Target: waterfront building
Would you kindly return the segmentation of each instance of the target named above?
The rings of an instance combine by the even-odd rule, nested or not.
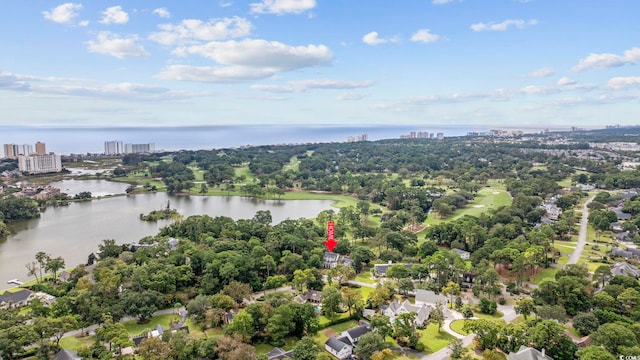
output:
[[[35,145],[35,153],[38,155],[46,155],[46,144],[42,142],[38,141]]]
[[[124,142],[115,140],[113,141],[105,141],[104,146],[104,154],[107,155],[119,155],[124,153],[124,148],[123,143]]]
[[[146,144],[125,144],[124,153],[127,154],[150,153],[153,153],[155,150],[155,144],[153,143],[148,143]]]
[[[22,155],[18,156],[18,166],[20,171],[27,173],[34,174],[43,173],[58,172],[62,171],[61,156],[56,154],[51,153],[47,155]]]
[[[5,157],[10,158],[15,158],[21,155],[29,155],[33,153],[33,146],[31,145],[26,144],[22,145],[12,144],[4,144],[4,151]]]

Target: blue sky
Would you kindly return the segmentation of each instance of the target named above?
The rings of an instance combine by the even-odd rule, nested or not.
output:
[[[7,0],[2,2],[0,74],[0,125],[178,125],[263,124],[414,124],[427,128],[436,125],[480,125],[502,127],[602,127],[607,124],[639,125],[640,75],[640,2],[636,0],[393,0],[287,0],[81,1],[75,2]]]

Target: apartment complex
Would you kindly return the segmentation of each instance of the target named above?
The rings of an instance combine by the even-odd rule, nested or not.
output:
[[[46,144],[38,141],[35,145],[35,153],[38,155],[45,155],[47,154],[46,149]]]
[[[104,144],[104,155],[119,155],[126,154],[147,153],[151,153],[155,151],[155,143],[139,144],[132,144],[128,143],[126,144],[121,141],[115,140],[113,141],[106,141]]]
[[[12,144],[4,144],[4,156],[8,158],[16,158],[21,155],[29,155],[33,153],[33,146],[26,144],[22,145]]]
[[[34,174],[56,172],[62,171],[61,156],[56,154],[50,153],[52,154],[39,155],[35,154],[29,155],[18,155],[18,166],[20,171],[27,173]]]

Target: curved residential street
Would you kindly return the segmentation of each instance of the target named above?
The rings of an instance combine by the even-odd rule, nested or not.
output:
[[[587,206],[592,202],[595,197],[595,195],[586,201],[583,207],[579,233],[578,240],[576,247],[574,251],[570,256],[566,264],[576,264],[580,258],[586,244],[587,238],[587,232],[588,222],[589,210]]]

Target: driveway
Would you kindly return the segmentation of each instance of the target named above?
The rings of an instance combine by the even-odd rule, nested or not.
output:
[[[595,196],[588,199],[583,206],[578,239],[578,242],[574,251],[569,258],[566,264],[576,264],[580,258],[586,244],[587,240],[587,232],[588,224],[589,208],[587,207],[593,200]]]

